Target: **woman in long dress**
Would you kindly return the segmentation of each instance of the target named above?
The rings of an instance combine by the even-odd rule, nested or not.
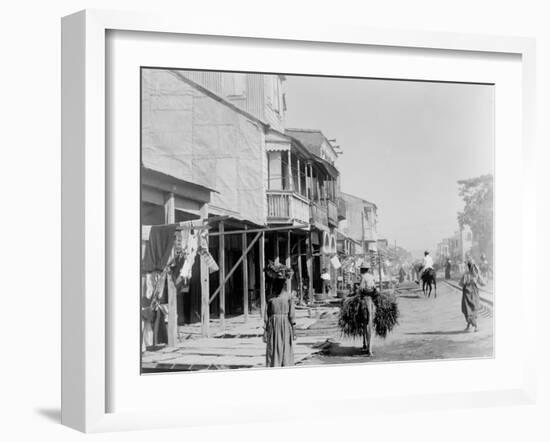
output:
[[[271,280],[271,286],[273,297],[268,301],[264,317],[264,341],[266,344],[266,367],[275,367],[290,366],[294,365],[294,346],[295,334],[294,330],[295,322],[295,311],[294,302],[291,295],[286,289],[286,280],[291,277],[291,272],[289,268],[283,265],[270,263],[266,271]]]
[[[445,279],[447,280],[451,279],[451,260],[449,259],[447,259],[445,265]]]
[[[462,312],[464,315],[467,325],[465,331],[469,331],[472,326],[477,333],[478,327],[477,316],[480,304],[479,291],[479,286],[486,285],[480,275],[480,272],[477,266],[470,257],[468,257],[466,268],[459,283],[462,288]]]

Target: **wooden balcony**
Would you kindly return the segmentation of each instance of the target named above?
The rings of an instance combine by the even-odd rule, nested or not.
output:
[[[304,197],[292,191],[276,190],[267,190],[267,204],[268,208],[267,219],[268,223],[277,224],[291,224],[295,222],[308,224],[310,219],[309,201]]]
[[[328,200],[326,201],[327,211],[328,225],[332,227],[337,227],[338,225],[338,209],[336,203],[332,201]]]
[[[339,221],[342,220],[346,219],[347,213],[345,200],[343,198],[339,198],[337,199],[338,219]]]
[[[328,226],[328,216],[326,207],[323,201],[316,202],[311,202],[311,224],[318,224],[324,226]]]

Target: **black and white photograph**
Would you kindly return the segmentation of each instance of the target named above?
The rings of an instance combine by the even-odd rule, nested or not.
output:
[[[141,374],[219,370],[490,358],[494,356],[495,293],[493,288],[494,258],[493,205],[495,84],[298,75],[279,73],[207,71],[158,67],[141,67],[141,275],[141,311],[136,313],[141,329]]]
[[[44,2],[26,0],[6,3],[0,16],[6,66],[2,71],[3,220],[4,320],[2,441],[86,441],[147,442],[159,438],[188,442],[371,441],[549,441],[550,297],[545,283],[550,263],[550,129],[550,33],[546,2],[465,1],[454,4],[431,0],[381,2],[284,0],[261,4],[253,0],[159,1],[101,0]]]

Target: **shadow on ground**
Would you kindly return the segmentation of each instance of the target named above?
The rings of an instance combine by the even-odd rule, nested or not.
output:
[[[55,423],[61,423],[61,410],[58,408],[38,408],[40,409],[35,409],[36,414],[37,414],[45,418],[45,419]]]
[[[362,350],[362,343],[358,342],[357,345],[351,345],[349,346],[338,343],[333,343],[326,349],[320,353],[321,355],[341,357],[363,357],[367,358],[366,352]]]
[[[406,335],[454,335],[463,334],[467,332],[464,330],[454,330],[452,331],[435,331],[415,332],[409,332],[403,333]]]

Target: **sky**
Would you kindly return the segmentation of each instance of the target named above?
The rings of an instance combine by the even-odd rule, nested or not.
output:
[[[435,253],[437,243],[458,231],[457,214],[463,207],[456,181],[494,172],[494,86],[484,85],[366,79],[286,76],[285,88],[287,109],[286,116],[286,127],[320,129],[329,140],[334,138],[344,153],[336,160],[341,176],[341,190],[376,203],[378,207],[379,237],[384,238],[415,253],[427,249]]]

